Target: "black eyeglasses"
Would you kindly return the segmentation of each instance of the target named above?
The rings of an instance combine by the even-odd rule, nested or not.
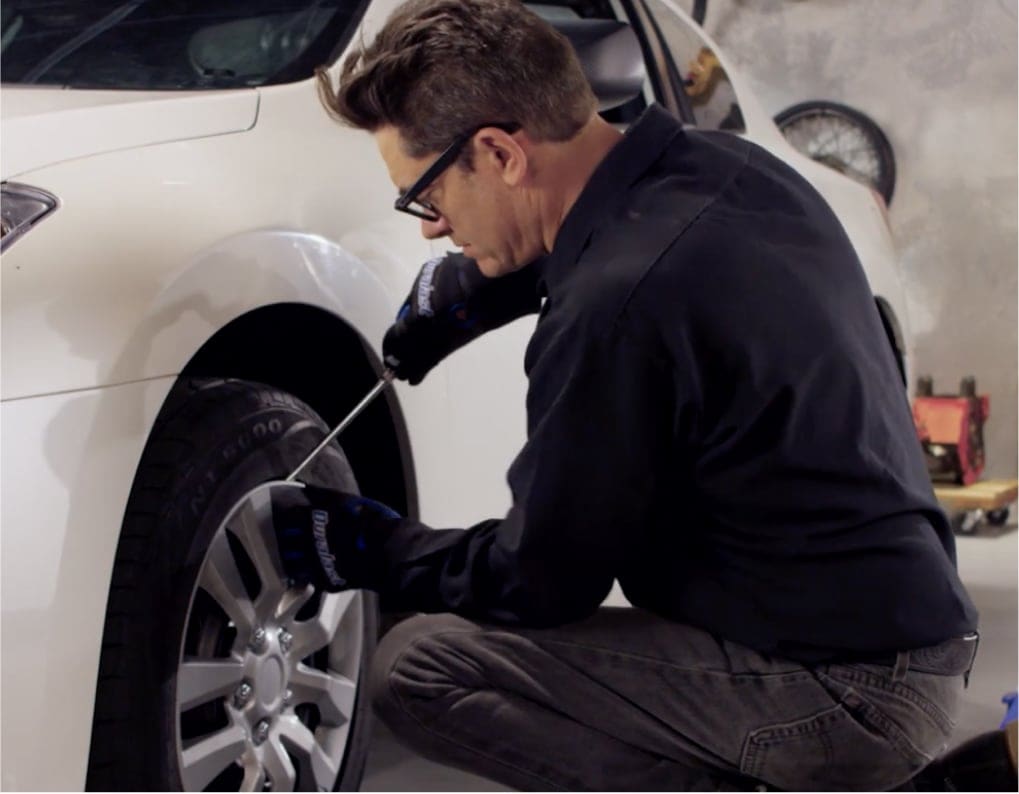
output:
[[[479,125],[458,136],[405,192],[396,199],[394,206],[395,210],[407,213],[424,220],[434,222],[439,220],[441,215],[432,205],[417,197],[426,189],[454,162],[468,141],[480,130],[486,127],[494,127],[511,134],[520,129],[520,124],[508,122],[506,123],[488,123]]]

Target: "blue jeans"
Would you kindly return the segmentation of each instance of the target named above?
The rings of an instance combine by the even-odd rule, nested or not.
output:
[[[522,629],[479,624],[449,614],[417,616],[397,625],[381,642],[372,665],[370,687],[377,714],[400,739],[425,756],[521,790],[747,790],[760,784],[788,790],[883,790],[903,784],[945,748],[956,718],[964,674],[972,663],[973,648],[945,654],[937,647],[894,657],[891,664],[828,664],[812,667],[767,655],[637,609],[603,608],[588,620],[552,629]]]

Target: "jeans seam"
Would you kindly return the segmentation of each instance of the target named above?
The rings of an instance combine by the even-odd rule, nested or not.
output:
[[[798,719],[775,725],[766,725],[749,732],[749,740],[758,746],[763,747],[794,737],[805,735],[817,735],[819,729],[832,722],[836,721],[838,714],[842,708],[841,704],[838,703],[814,714]]]
[[[441,740],[495,763],[535,779],[549,788],[564,791],[568,789],[536,772],[523,768],[478,749],[465,744],[429,727],[419,719],[406,705],[403,698],[398,689],[393,685],[391,672],[397,668],[405,655],[420,642],[420,638],[414,638],[400,653],[386,674],[386,685],[404,715],[416,724],[423,731]],[[430,639],[455,634],[483,634],[484,630],[457,630],[428,635]]]
[[[882,690],[890,694],[900,697],[920,709],[932,719],[943,732],[950,733],[954,728],[954,723],[948,715],[934,703],[902,682],[889,682],[874,674],[866,671],[842,668],[837,672],[830,669],[828,675],[837,680],[843,680],[849,682],[866,684]]]
[[[834,677],[835,682],[841,683],[847,690],[840,695],[839,702],[847,717],[866,729],[869,722],[872,730],[876,729],[882,737],[886,741],[909,763],[916,763],[919,758],[929,762],[932,757],[916,746],[904,731],[882,712],[881,708],[863,693]],[[819,671],[819,678],[823,680],[832,676]]]
[[[759,778],[762,771],[762,759],[769,748],[797,736],[815,736],[825,749],[829,760],[832,756],[832,746],[824,727],[837,720],[841,711],[844,715],[845,709],[838,702],[835,705],[809,716],[777,725],[764,726],[749,732],[744,741],[738,765],[741,773],[752,778]]]
[[[908,763],[916,763],[918,759],[924,759],[924,763],[932,760],[930,755],[918,748],[906,734],[872,702],[856,690],[852,690],[860,701],[860,711],[868,720],[882,731],[885,738]],[[846,708],[847,713],[850,718],[859,721],[852,709]]]
[[[813,678],[810,670],[804,666],[797,670],[768,673],[751,671],[738,673],[725,670],[683,666],[669,661],[653,657],[558,639],[539,639],[532,636],[527,638],[539,645],[560,645],[595,652],[601,655],[616,657],[622,659],[634,660],[668,668],[675,671],[725,677],[731,679],[769,679],[792,678]]]
[[[600,654],[645,662],[666,667],[670,669],[693,673],[703,672],[696,668],[684,668],[647,656],[623,653],[608,649],[562,640],[538,640],[532,636],[520,635],[532,642],[541,650],[554,656],[546,645],[552,646],[557,645],[594,651]],[[682,735],[682,739],[694,746],[707,757],[714,758],[713,762],[702,761],[705,767],[715,773],[727,773],[739,768],[711,748],[687,735]],[[671,733],[678,733],[675,728],[660,716],[648,711],[641,706],[631,702],[633,707],[640,710],[647,718],[655,721]],[[579,675],[585,676],[593,683],[600,686],[605,686],[595,678],[591,677],[582,667],[578,667],[574,662],[555,656],[561,664],[567,665]],[[588,727],[606,735],[618,742],[645,752],[649,751],[592,726]],[[669,756],[659,756],[668,761],[678,764],[684,763],[681,759]],[[683,751],[690,755],[689,751]]]
[[[760,755],[762,747],[754,739],[753,732],[747,734],[742,747],[738,766],[741,773],[755,779],[759,777],[759,765],[758,758]]]

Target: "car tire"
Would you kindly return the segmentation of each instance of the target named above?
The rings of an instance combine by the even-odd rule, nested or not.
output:
[[[776,115],[774,121],[792,145],[807,156],[873,188],[883,197],[886,205],[890,205],[894,193],[896,178],[896,162],[891,144],[880,126],[864,113],[846,105],[825,100],[812,100],[791,106]],[[841,135],[830,136],[831,129],[858,134],[860,140],[849,149],[840,149]],[[850,161],[852,155],[861,152],[871,155],[872,162],[861,165]]]
[[[268,488],[301,486],[280,483],[326,435],[326,424],[310,407],[289,394],[261,384],[235,380],[190,379],[177,383],[156,421],[133,484],[113,568],[99,668],[92,738],[86,786],[90,790],[358,789],[367,753],[370,708],[359,684],[378,636],[378,606],[374,594],[358,591],[332,595],[294,586],[283,577],[267,512]],[[302,473],[302,481],[357,492],[357,482],[342,449],[334,441]]]

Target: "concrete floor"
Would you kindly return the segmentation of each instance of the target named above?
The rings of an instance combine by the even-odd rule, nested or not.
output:
[[[1019,548],[1013,510],[1011,524],[1003,529],[988,528],[973,536],[957,537],[959,570],[981,615],[981,644],[955,737],[956,743],[976,734],[998,726],[1004,715],[1001,694],[1016,689],[1019,672],[1017,628],[1019,621],[1017,614],[1017,556]],[[405,749],[383,727],[377,725],[362,787],[363,791],[505,791],[509,790],[484,779],[428,762]]]

